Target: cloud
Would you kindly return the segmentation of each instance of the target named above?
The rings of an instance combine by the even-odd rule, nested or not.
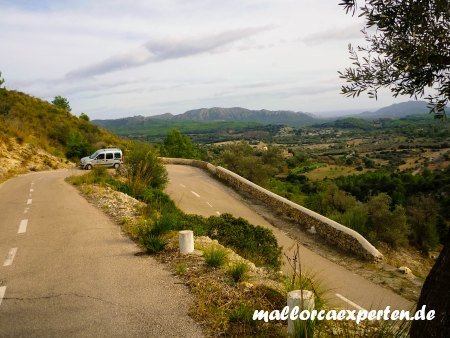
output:
[[[212,52],[217,50],[232,43],[260,33],[272,28],[268,26],[252,27],[227,31],[212,35],[183,39],[175,39],[153,40],[149,41],[142,46],[132,51],[113,56],[95,64],[72,71],[66,74],[66,78],[71,79],[88,77],[105,74],[123,69],[138,67],[149,63],[186,57],[207,52]]]
[[[358,23],[350,26],[342,27],[341,28],[333,27],[327,29],[319,32],[313,33],[304,37],[299,38],[298,40],[304,42],[308,45],[315,45],[324,43],[328,41],[343,40],[348,40],[362,38],[362,34],[361,31],[364,24]]]

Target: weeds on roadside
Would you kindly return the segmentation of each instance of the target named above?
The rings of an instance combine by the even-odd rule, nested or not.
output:
[[[249,266],[244,262],[237,262],[229,268],[227,272],[228,274],[233,280],[236,283],[246,280],[248,278]]]
[[[213,248],[205,251],[204,254],[205,262],[208,266],[216,268],[223,266],[228,260],[227,253],[224,249],[218,248]]]
[[[155,227],[155,223],[150,221],[144,220],[139,222],[136,228],[137,237],[141,245],[146,249],[147,253],[152,254],[157,253],[164,250],[167,244],[167,240],[163,237],[162,233],[158,227]]]
[[[187,268],[185,263],[181,262],[180,262],[175,265],[175,271],[176,275],[184,275],[186,272]]]

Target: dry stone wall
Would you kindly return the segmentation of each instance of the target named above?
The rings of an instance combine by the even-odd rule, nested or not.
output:
[[[360,234],[353,230],[315,212],[271,192],[238,175],[235,173],[222,167],[217,167],[207,162],[196,160],[172,158],[162,158],[163,162],[167,164],[189,165],[200,168],[209,172],[215,177],[226,183],[239,192],[245,193],[262,202],[275,212],[283,214],[298,223],[299,226],[306,230],[314,227],[316,233],[328,242],[344,250],[367,260],[377,262],[383,259],[382,254]]]

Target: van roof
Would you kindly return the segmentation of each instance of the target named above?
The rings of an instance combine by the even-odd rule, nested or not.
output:
[[[97,150],[100,151],[108,151],[106,150],[113,151],[120,151],[121,153],[121,149],[117,148],[104,148]]]

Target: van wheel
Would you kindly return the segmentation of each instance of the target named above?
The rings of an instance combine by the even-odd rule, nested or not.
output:
[[[113,168],[117,170],[120,166],[120,164],[119,163],[115,163],[113,167],[115,167]]]
[[[91,164],[87,164],[89,165],[85,165],[87,166],[85,167],[87,170],[91,170],[92,169],[92,165]]]

